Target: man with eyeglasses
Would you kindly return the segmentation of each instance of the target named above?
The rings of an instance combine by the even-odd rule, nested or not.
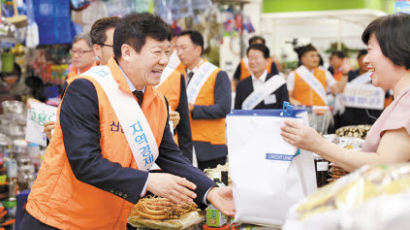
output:
[[[69,73],[67,77],[67,80],[73,77],[81,74],[85,72],[92,67],[96,65],[95,60],[95,56],[92,47],[91,39],[89,35],[84,33],[83,33],[76,35],[73,40],[71,52],[72,58],[72,63],[73,67],[71,71]]]
[[[93,24],[91,28],[90,33],[91,38],[95,55],[98,57],[100,65],[107,65],[110,58],[114,56],[113,47],[113,39],[115,27],[118,23],[120,19],[115,16],[110,17],[105,17],[98,20]]]

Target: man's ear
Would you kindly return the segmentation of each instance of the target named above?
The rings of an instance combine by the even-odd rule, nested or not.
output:
[[[129,45],[127,44],[123,44],[121,47],[121,59],[125,60],[126,61],[131,62],[131,56],[133,52],[135,52],[133,48]]]
[[[93,47],[94,55],[100,58],[101,58],[101,47],[102,49],[101,45],[97,44],[94,44]]]

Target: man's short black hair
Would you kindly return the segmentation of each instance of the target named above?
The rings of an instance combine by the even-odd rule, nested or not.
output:
[[[95,44],[104,45],[107,39],[105,32],[109,29],[111,28],[115,28],[118,23],[119,23],[120,19],[120,18],[116,16],[111,16],[113,17],[105,17],[95,21],[91,28],[90,32],[90,36],[92,41],[92,44]]]
[[[250,46],[256,42],[257,40],[261,40],[263,45],[265,45],[265,41],[266,42],[264,38],[260,36],[255,36],[251,37],[248,41],[249,45]]]
[[[121,57],[121,48],[123,44],[127,44],[133,47],[136,52],[140,52],[146,41],[146,38],[149,37],[158,41],[171,40],[171,30],[170,26],[163,21],[159,16],[155,16],[149,13],[132,13],[122,18],[118,24],[115,29],[114,36],[114,54],[117,59]]]
[[[253,50],[258,50],[262,52],[265,59],[269,58],[270,56],[270,52],[268,47],[263,44],[253,44],[249,46],[247,50],[247,55],[248,55],[250,50],[255,49]]]
[[[341,59],[344,59],[346,56],[344,52],[342,51],[334,51],[332,52],[330,57],[336,56],[337,57]]]
[[[358,60],[363,56],[368,54],[368,51],[365,49],[360,49],[358,52],[357,56],[357,60]]]
[[[410,68],[410,14],[404,13],[398,13],[400,14],[389,15],[380,17],[371,22],[364,31],[362,35],[362,41],[367,45],[369,41],[371,35],[374,34],[380,46],[382,53],[395,64],[399,66],[404,66],[408,71]]]
[[[306,53],[312,51],[317,51],[317,49],[311,44],[310,44],[303,46],[299,47],[295,47],[294,50],[298,55],[299,60],[301,60],[301,57]]]
[[[184,30],[186,31],[182,31],[178,36],[178,37],[188,35],[190,38],[193,44],[194,44],[201,47],[201,55],[203,54],[204,46],[204,41],[203,37],[200,32],[199,32],[195,30]]]

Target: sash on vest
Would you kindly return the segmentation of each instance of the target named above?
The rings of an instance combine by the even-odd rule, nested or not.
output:
[[[371,82],[371,77],[370,77],[372,73],[373,72],[367,72],[363,74],[362,74],[351,81],[349,82],[352,84],[366,84]]]
[[[249,70],[249,60],[246,56],[243,58],[243,62],[246,68]]]
[[[295,71],[313,90],[317,93],[325,104],[327,104],[326,96],[326,92],[322,84],[316,78],[306,67],[302,65],[303,66],[298,67]]]
[[[257,90],[255,90],[246,98],[242,104],[242,109],[246,110],[250,110],[257,106],[259,103],[286,83],[286,81],[278,75],[275,75],[265,82],[261,88]]]
[[[148,123],[144,114],[139,105],[133,96],[124,92],[119,89],[118,84],[113,77],[109,67],[105,66],[97,66],[84,73],[83,76],[89,76],[96,80],[102,87],[107,96],[114,111],[118,118],[127,140],[138,168],[138,169],[148,171],[154,163],[158,155],[158,149],[155,138]],[[134,109],[128,109],[130,108],[136,108]]]
[[[187,94],[188,102],[192,104],[194,104],[196,100],[201,89],[210,76],[214,71],[218,69],[216,66],[208,62],[206,62],[200,66],[193,76],[187,88]]]

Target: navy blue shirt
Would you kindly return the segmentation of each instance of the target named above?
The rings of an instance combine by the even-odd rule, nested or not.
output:
[[[238,84],[236,89],[235,102],[234,109],[238,109],[238,110],[242,109],[242,105],[243,103],[246,99],[254,90],[253,86],[252,77],[248,77],[248,78],[241,80]],[[266,105],[264,100],[257,105],[256,105],[254,109],[282,109],[283,103],[285,101],[289,101],[289,97],[287,87],[285,83],[274,92],[270,95],[275,95],[276,99],[276,103],[267,104]],[[272,77],[278,77],[280,76],[275,76],[271,74],[268,74],[266,78],[265,82],[271,78]]]
[[[67,87],[64,98],[61,105],[60,120],[64,144],[68,160],[75,176],[78,180],[119,196],[133,203],[137,202],[140,196],[148,176],[148,172],[131,168],[124,168],[120,164],[112,162],[102,156],[101,152],[100,139],[101,136],[100,129],[98,98],[96,90],[93,84],[89,81],[85,79],[76,79]],[[197,188],[194,192],[197,194],[196,203],[201,204],[204,196],[210,187],[214,186],[214,183],[209,179],[198,169],[192,166],[188,159],[183,154],[175,143],[167,121],[164,131],[163,137],[159,147],[159,154],[156,162],[163,172],[167,172],[179,176],[184,177],[196,184]]]

